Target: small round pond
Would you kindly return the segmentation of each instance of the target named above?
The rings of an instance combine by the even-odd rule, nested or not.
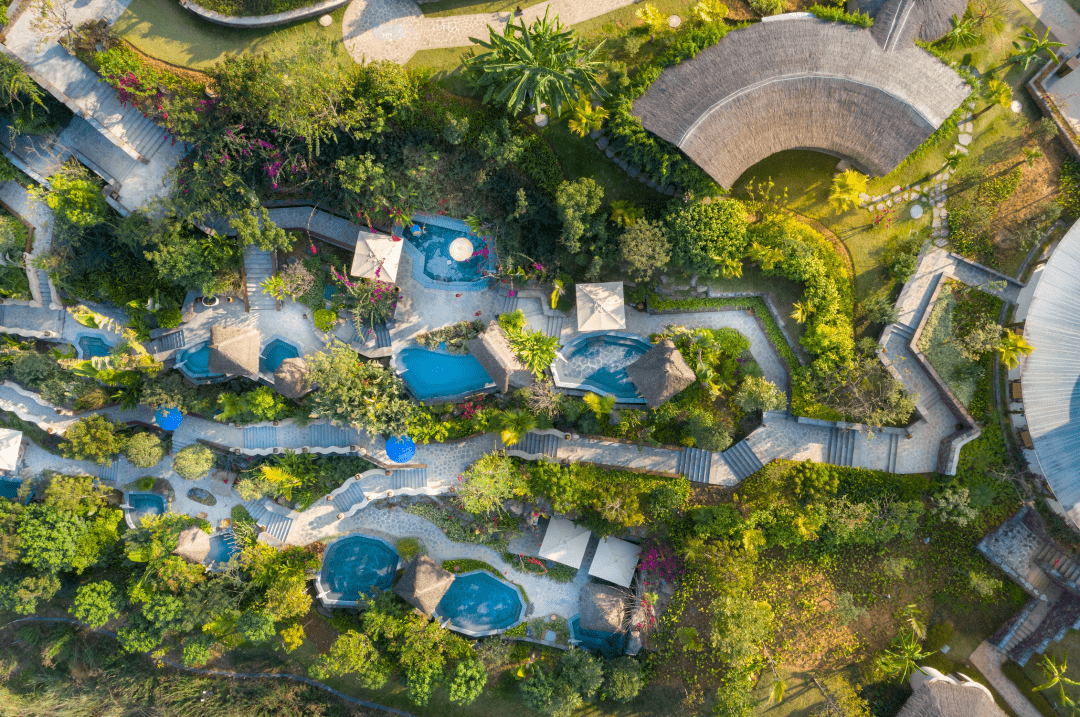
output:
[[[619,403],[643,403],[625,369],[653,347],[647,339],[630,334],[601,333],[585,334],[573,340],[562,349],[552,367],[556,385],[562,388],[576,389],[614,396]]]
[[[417,399],[423,401],[441,398],[452,398],[479,391],[494,384],[492,380],[476,358],[470,355],[453,355],[445,352],[416,347],[409,347],[398,353],[397,360],[401,377]]]
[[[370,595],[373,590],[386,590],[391,587],[398,563],[398,556],[393,547],[383,540],[366,536],[353,535],[334,542],[326,549],[319,578],[319,589],[329,601],[354,603],[360,599],[360,594]]]
[[[95,357],[103,357],[111,355],[112,346],[99,336],[89,335],[84,334],[78,337],[78,347],[80,358],[86,360]]]
[[[263,350],[260,356],[260,371],[264,373],[272,373],[276,371],[282,362],[286,359],[299,357],[299,351],[297,347],[290,343],[281,339],[275,338],[269,342]]]
[[[127,493],[125,497],[126,503],[130,508],[125,509],[125,514],[131,524],[138,527],[144,517],[161,515],[166,512],[166,502],[163,496],[152,493]]]
[[[436,612],[440,618],[452,620],[449,627],[470,635],[485,634],[510,628],[521,620],[525,607],[520,592],[516,587],[501,580],[486,571],[475,571],[457,576],[441,600]]]

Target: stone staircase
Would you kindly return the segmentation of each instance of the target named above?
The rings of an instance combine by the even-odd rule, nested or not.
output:
[[[332,503],[339,513],[347,513],[355,505],[363,502],[366,498],[361,481],[354,481],[347,489],[332,498]]]
[[[897,461],[900,439],[900,434],[891,433],[887,435],[888,443],[886,465],[885,470],[889,473],[896,473]]]
[[[835,427],[830,429],[826,449],[826,462],[832,465],[850,467],[853,460],[855,444],[859,437],[859,432],[853,429]]]
[[[58,298],[54,298],[50,281],[47,272],[42,269],[34,269],[38,282],[40,297],[41,307],[47,309],[52,309],[54,304],[61,307],[62,303]]]
[[[1032,599],[1025,607],[1016,619],[1014,623],[997,645],[1008,654],[1022,643],[1036,631],[1049,612],[1049,601],[1038,599]]]
[[[379,349],[390,347],[392,343],[390,334],[387,325],[383,323],[377,323],[374,327],[376,338],[376,348]]]
[[[548,317],[544,314],[542,305],[538,299],[527,299],[517,301],[517,309],[521,310],[525,318],[527,328],[534,331],[546,332],[548,323]]]
[[[561,336],[563,325],[563,320],[562,316],[552,315],[546,317],[546,324],[544,330],[545,334],[550,337],[557,337]]]
[[[1035,556],[1035,562],[1049,577],[1056,584],[1071,594],[1080,597],[1080,560],[1062,550],[1052,542],[1047,542]]]
[[[244,506],[260,528],[282,542],[286,542],[293,520],[286,516],[268,509],[263,500],[254,500],[243,503]]]
[[[152,354],[158,354],[163,353],[184,347],[186,342],[185,341],[184,331],[182,329],[164,334],[153,339],[145,344],[147,351]]]
[[[761,469],[764,465],[744,439],[721,454],[733,474],[741,481]]]
[[[243,441],[245,449],[263,449],[280,447],[277,427],[269,426],[250,426],[243,429]]]
[[[512,297],[507,294],[499,296],[496,300],[495,307],[495,315],[498,316],[503,314],[510,313],[516,310],[518,301],[516,296]]]
[[[677,471],[690,480],[696,482],[708,483],[710,474],[713,454],[711,452],[695,448],[686,448],[678,457]],[[738,445],[744,445],[744,441]]]
[[[553,459],[557,458],[557,451],[560,444],[559,436],[529,432],[512,449],[535,455],[545,455]]]
[[[404,469],[394,471],[391,477],[391,488],[394,490],[409,488],[427,488],[427,467],[421,468]]]
[[[272,252],[260,250],[255,245],[249,245],[244,252],[245,287],[247,295],[248,310],[269,311],[276,311],[278,307],[277,300],[262,291],[261,285],[263,281],[271,277],[274,272],[274,258]]]
[[[109,481],[115,483],[118,477],[120,465],[120,461],[119,459],[105,465],[98,465],[98,478],[103,481]]]
[[[306,445],[314,447],[332,447],[337,446],[350,445],[350,431],[344,427],[331,423],[322,423],[309,426],[309,437]]]

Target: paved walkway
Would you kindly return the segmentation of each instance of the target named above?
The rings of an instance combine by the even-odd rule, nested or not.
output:
[[[465,46],[471,44],[470,36],[487,40],[489,26],[501,31],[511,19],[511,13],[493,13],[426,18],[413,0],[353,0],[346,10],[342,23],[344,42],[351,56],[358,62],[388,60],[404,64],[419,50]],[[522,12],[526,25],[550,11],[550,18],[558,15],[563,24],[568,26],[588,20],[631,4],[635,0],[593,0],[589,3],[572,0],[554,0],[530,7]]]
[[[984,640],[970,657],[970,661],[983,675],[1019,717],[1041,717],[1041,714],[1012,681],[1007,678],[1001,670],[1001,666],[1007,658],[1004,651]]]

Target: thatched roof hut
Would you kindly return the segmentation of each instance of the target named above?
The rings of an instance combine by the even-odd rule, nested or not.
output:
[[[908,46],[915,41],[932,42],[939,39],[953,28],[952,15],[963,18],[969,0],[856,0],[855,9],[870,15],[875,21],[870,33],[885,50],[895,46]]]
[[[246,326],[227,326],[213,325],[211,329],[211,341],[209,347],[208,370],[213,373],[231,376],[258,376],[260,371],[259,358],[261,343],[261,335],[257,328]]]
[[[1005,713],[998,707],[986,689],[976,683],[958,684],[950,678],[928,680],[918,686],[896,717],[970,717],[976,715],[980,717],[1005,717]]]
[[[614,633],[622,631],[625,619],[626,594],[619,589],[597,583],[586,583],[581,590],[579,601],[580,619],[579,624],[583,629]]]
[[[531,385],[536,378],[529,372],[515,355],[505,334],[496,320],[492,320],[484,331],[476,338],[466,341],[466,346],[471,354],[475,357],[494,382],[499,392],[506,393],[510,387],[521,388]]]
[[[634,106],[634,112],[645,128],[679,147],[722,186],[730,188],[748,167],[782,150],[812,148],[846,159],[869,175],[886,175],[937,129],[971,91],[961,77],[930,54],[908,42],[889,41],[888,49],[879,44],[869,30],[794,13],[767,18],[752,26],[729,33],[725,39],[688,60],[666,69]]]
[[[582,332],[625,329],[626,324],[623,282],[603,282],[605,283],[576,284],[576,305],[578,330]]]
[[[424,613],[429,615],[433,613],[456,576],[444,569],[426,555],[418,555],[406,569],[402,577],[394,587],[394,591],[403,599]]]
[[[668,339],[656,345],[626,369],[637,391],[646,401],[647,406],[651,409],[661,405],[689,386],[696,380],[696,376],[672,341]]]
[[[180,532],[178,547],[172,552],[192,562],[202,564],[207,558],[210,551],[210,536],[198,526],[191,526]]]
[[[350,270],[351,275],[395,284],[404,240],[383,234],[373,233],[365,229],[360,229]]]
[[[276,391],[284,397],[292,399],[298,399],[307,394],[311,389],[307,383],[309,368],[304,359],[295,357],[283,360],[274,374],[274,386]]]

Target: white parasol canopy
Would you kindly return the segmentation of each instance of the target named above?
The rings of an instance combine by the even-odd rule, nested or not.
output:
[[[458,237],[451,242],[449,249],[449,254],[455,261],[462,262],[467,261],[473,257],[474,249],[472,242],[468,239],[464,237]]]
[[[626,325],[623,282],[605,282],[607,283],[576,284],[577,316],[578,330],[583,332],[624,329]]]
[[[589,570],[590,575],[624,587],[630,587],[637,567],[639,554],[641,550],[640,546],[615,538],[604,537],[599,543]]]
[[[388,235],[373,233],[361,228],[358,235],[350,275],[392,283],[396,282],[403,241]]]
[[[576,568],[580,568],[591,534],[588,529],[576,526],[572,521],[562,518],[553,518],[549,522],[539,552],[540,557],[548,559]]]
[[[0,431],[0,470],[5,471],[14,471],[17,466],[23,433],[17,430],[2,428]]]

